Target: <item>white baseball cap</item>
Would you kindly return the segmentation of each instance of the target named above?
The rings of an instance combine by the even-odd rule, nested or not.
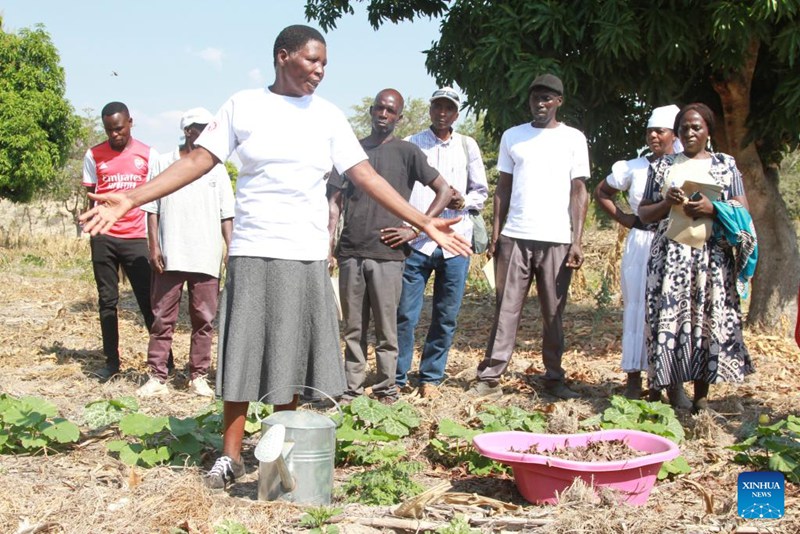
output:
[[[435,100],[443,98],[453,102],[456,106],[460,106],[460,97],[459,93],[450,87],[444,87],[434,91],[429,101],[432,102]]]
[[[208,124],[212,121],[214,116],[207,110],[201,107],[193,108],[185,112],[181,118],[180,126],[182,130],[193,124],[200,124],[204,125]]]

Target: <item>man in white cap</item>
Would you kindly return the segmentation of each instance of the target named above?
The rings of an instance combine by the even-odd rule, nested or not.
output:
[[[430,277],[434,273],[431,322],[420,357],[419,370],[419,395],[424,398],[433,398],[439,395],[438,387],[443,379],[450,348],[453,341],[470,262],[469,258],[447,252],[423,232],[417,237],[406,227],[384,232],[388,238],[394,230],[411,240],[411,253],[405,262],[402,293],[397,311],[397,324],[399,351],[396,378],[400,391],[411,392],[407,374],[411,367],[414,354],[415,330],[421,313],[425,288]],[[454,132],[453,125],[459,115],[460,96],[453,88],[446,87],[435,90],[430,99],[430,127],[406,139],[424,151],[430,165],[438,169],[451,188],[454,197],[439,216],[445,219],[462,218],[452,229],[467,240],[472,240],[473,225],[469,217],[470,213],[479,213],[488,197],[488,186],[480,149],[473,138]],[[415,184],[409,203],[418,209],[427,209],[434,197],[433,191]]]
[[[648,360],[646,350],[646,301],[645,297],[647,268],[654,228],[647,228],[638,217],[638,208],[643,196],[647,182],[648,170],[652,161],[681,148],[673,129],[675,118],[679,111],[677,106],[669,105],[654,109],[648,121],[645,138],[650,154],[626,161],[618,161],[612,166],[610,174],[596,186],[594,194],[599,206],[613,219],[630,230],[627,237],[621,264],[621,286],[624,304],[622,354],[621,366],[627,377],[625,396],[631,399],[640,399],[642,391],[642,371],[648,371]],[[633,213],[625,212],[613,201],[619,191],[627,191],[627,201]],[[684,389],[680,386],[674,390],[679,394]],[[687,397],[683,403],[690,403]]]
[[[213,397],[214,393],[206,379],[211,360],[211,346],[213,331],[213,321],[217,312],[220,270],[223,257],[223,240],[226,251],[230,242],[234,212],[234,199],[230,179],[224,166],[218,163],[211,171],[195,182],[165,197],[141,207],[147,214],[150,260],[153,271],[151,293],[154,318],[148,349],[149,381],[136,391],[142,397],[167,394],[167,359],[170,352],[183,286],[186,282],[189,295],[189,312],[192,328],[189,361],[189,389],[197,395]],[[176,161],[187,156],[195,147],[195,141],[213,117],[205,108],[192,108],[181,117],[181,127],[185,136],[185,143],[169,154],[162,155],[158,160],[156,175]]]

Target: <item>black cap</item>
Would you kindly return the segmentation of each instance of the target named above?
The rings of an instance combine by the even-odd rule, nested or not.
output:
[[[529,86],[529,92],[536,87],[544,88],[553,91],[559,95],[563,95],[563,83],[557,76],[548,73],[537,76]]]

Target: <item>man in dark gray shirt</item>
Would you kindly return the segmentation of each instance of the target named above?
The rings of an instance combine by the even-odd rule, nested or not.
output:
[[[398,350],[396,312],[402,288],[403,263],[406,255],[404,247],[409,238],[397,238],[383,243],[380,229],[401,226],[402,221],[387,211],[348,181],[347,176],[333,172],[327,185],[330,211],[331,261],[336,257],[340,271],[339,285],[344,325],[345,355],[345,371],[347,382],[346,400],[363,394],[366,375],[367,331],[371,313],[375,324],[377,377],[372,394],[384,403],[393,403],[398,395],[395,380]],[[404,99],[395,89],[384,89],[378,93],[370,109],[372,128],[370,135],[360,141],[368,156],[371,164],[407,201],[416,181],[430,187],[437,193],[426,214],[437,216],[451,200],[450,186],[439,173],[428,164],[426,156],[417,146],[394,137],[395,126],[402,117]],[[343,208],[344,224],[337,244],[335,237],[337,223]],[[420,232],[415,228],[410,237],[414,237]]]

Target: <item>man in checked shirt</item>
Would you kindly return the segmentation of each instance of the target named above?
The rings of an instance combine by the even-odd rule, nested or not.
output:
[[[405,262],[402,293],[397,313],[399,350],[396,379],[396,386],[406,393],[413,391],[406,378],[414,356],[414,332],[420,316],[425,288],[431,274],[435,272],[434,281],[431,322],[422,351],[419,368],[419,395],[424,398],[432,398],[439,395],[438,387],[443,379],[449,351],[453,340],[469,267],[469,258],[453,255],[441,248],[424,233],[416,237],[408,227],[384,230],[384,240],[390,240],[397,234],[407,234],[412,250]],[[452,126],[459,114],[460,96],[454,89],[448,87],[436,90],[430,99],[431,127],[405,139],[420,147],[426,155],[431,166],[438,170],[454,191],[453,199],[441,214],[442,218],[463,217],[453,229],[468,240],[472,238],[472,223],[469,218],[469,212],[481,211],[488,196],[487,179],[479,147],[473,138],[454,132]],[[416,208],[427,209],[433,198],[433,191],[416,184],[409,201]]]

